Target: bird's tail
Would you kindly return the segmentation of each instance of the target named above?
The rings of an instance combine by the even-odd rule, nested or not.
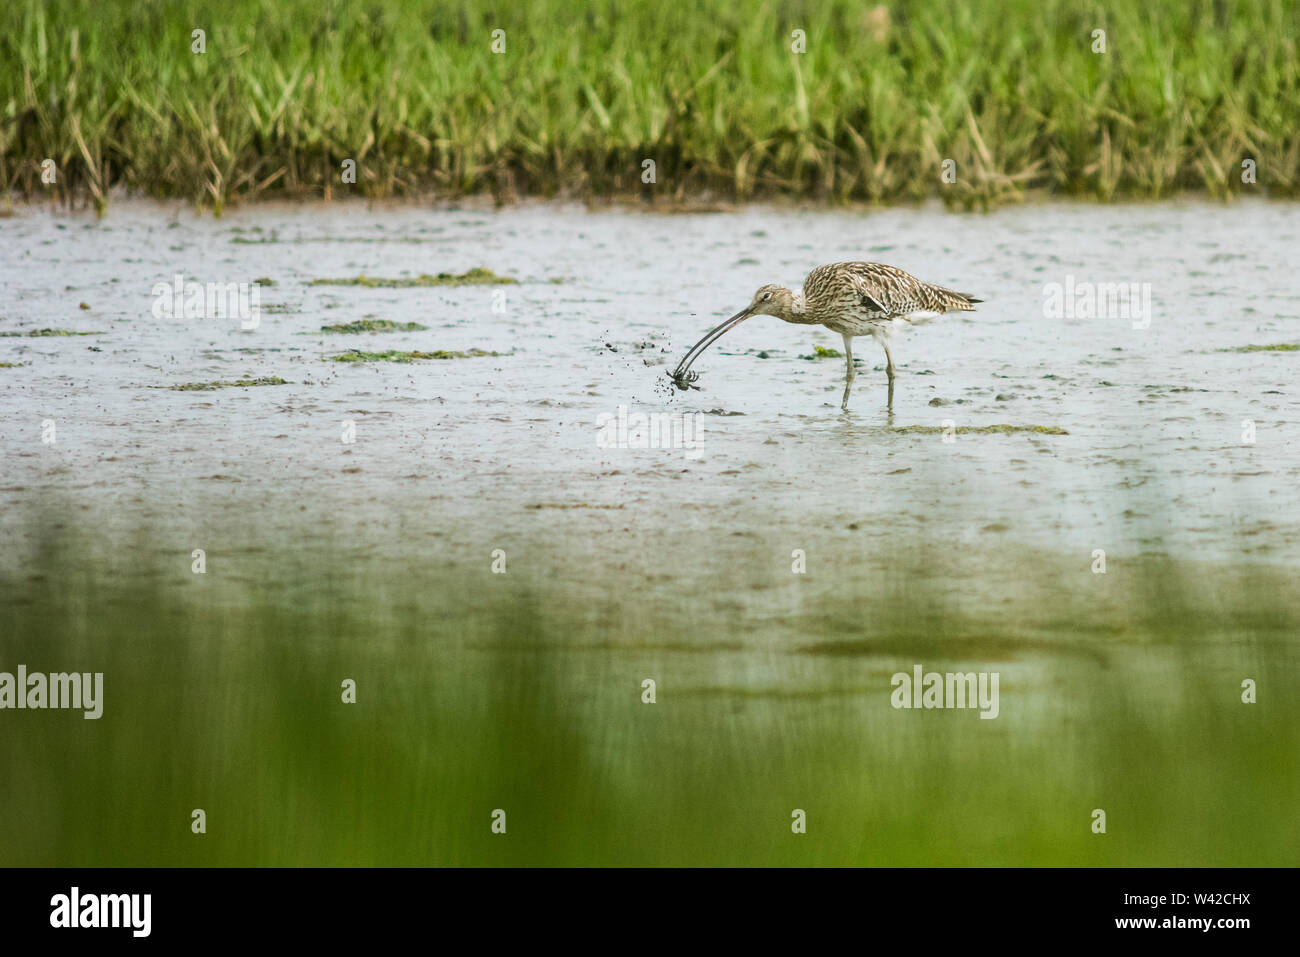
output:
[[[933,289],[939,294],[944,306],[944,311],[974,311],[974,304],[984,301],[968,293],[963,293],[937,286]]]

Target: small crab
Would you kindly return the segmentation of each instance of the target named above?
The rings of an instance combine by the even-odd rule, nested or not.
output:
[[[699,379],[699,373],[686,371],[687,372],[675,371],[667,374],[671,381],[679,390],[686,391],[693,388],[700,391],[700,387],[694,384]]]

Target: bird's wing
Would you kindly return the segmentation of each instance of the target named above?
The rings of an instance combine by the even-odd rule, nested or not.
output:
[[[921,304],[919,294],[919,281],[904,271],[884,264],[865,262],[840,263],[842,276],[862,298],[865,307],[886,317],[900,316],[916,310]]]
[[[819,268],[833,271],[849,282],[862,298],[864,307],[889,318],[927,312],[968,311],[972,309],[970,297],[920,280],[903,270],[886,264],[867,262],[847,262]]]

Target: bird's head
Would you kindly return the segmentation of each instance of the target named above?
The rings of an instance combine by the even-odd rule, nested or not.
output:
[[[746,312],[750,315],[764,314],[784,319],[792,314],[794,306],[794,294],[790,289],[778,284],[768,284],[761,287],[756,291]]]
[[[692,363],[717,339],[749,318],[755,315],[771,315],[790,322],[794,309],[794,293],[786,287],[776,284],[767,284],[758,289],[747,307],[711,330],[688,352],[676,369],[668,375],[677,387],[685,391],[699,375],[688,371]]]

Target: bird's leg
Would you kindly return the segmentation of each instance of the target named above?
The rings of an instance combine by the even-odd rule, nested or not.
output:
[[[883,337],[881,341],[887,360],[888,391],[887,408],[892,409],[895,379],[895,367],[889,347],[888,343]]]
[[[851,348],[852,337],[847,334],[842,334],[844,344],[847,367],[846,376],[846,382],[842,402],[842,411],[848,411],[848,402],[851,388],[855,375],[855,371]]]

